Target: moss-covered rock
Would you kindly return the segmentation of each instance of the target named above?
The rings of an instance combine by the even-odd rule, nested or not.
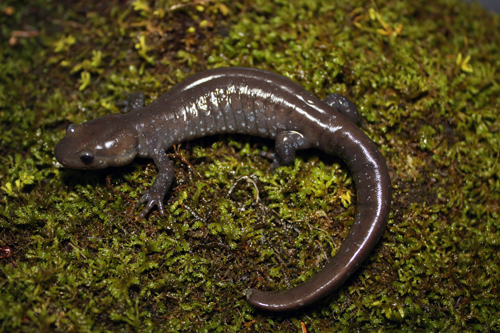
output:
[[[130,3],[97,1],[6,1],[0,3],[0,284],[0,331],[109,331],[224,332],[233,331],[294,332],[373,331],[500,331],[500,179],[500,21],[477,6],[450,0],[310,1],[267,0],[227,1],[136,0]],[[293,165],[283,167],[271,174],[268,162],[257,153],[272,147],[272,141],[237,135],[198,140],[168,151],[177,165],[176,182],[164,201],[169,214],[162,218],[155,209],[145,221],[137,222],[135,204],[142,190],[149,187],[157,172],[151,161],[138,160],[129,166],[93,172],[61,169],[52,152],[68,123],[78,123],[120,110],[114,104],[133,91],[144,90],[150,102],[193,73],[220,66],[254,66],[286,75],[321,97],[333,92],[344,94],[357,104],[365,121],[364,130],[376,143],[393,171],[393,206],[388,227],[369,259],[338,291],[311,307],[289,314],[270,314],[254,310],[245,302],[244,291],[251,287],[269,290],[288,288],[309,279],[333,256],[348,232],[355,208],[355,190],[348,169],[339,159],[314,150],[301,152]]]

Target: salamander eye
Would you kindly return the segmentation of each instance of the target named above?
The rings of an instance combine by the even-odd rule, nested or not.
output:
[[[80,160],[81,160],[83,164],[87,165],[91,164],[94,160],[94,155],[88,152],[83,152],[80,156]]]
[[[73,133],[74,132],[77,125],[75,124],[71,124],[67,126],[66,130],[66,134],[71,133]]]

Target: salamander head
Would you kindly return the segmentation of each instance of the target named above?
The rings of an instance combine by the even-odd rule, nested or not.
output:
[[[110,166],[122,166],[131,162],[137,154],[137,149],[138,141],[135,129],[122,120],[120,114],[113,114],[96,119],[79,125],[71,124],[66,128],[66,135],[57,145],[55,149],[55,155],[58,161],[65,167],[77,169],[101,169]]]

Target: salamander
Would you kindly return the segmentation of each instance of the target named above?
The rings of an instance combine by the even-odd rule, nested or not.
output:
[[[65,136],[55,147],[55,157],[65,167],[79,169],[99,169],[126,165],[136,157],[153,159],[159,172],[150,190],[137,202],[145,205],[138,218],[143,218],[155,205],[164,215],[163,200],[174,179],[174,168],[166,153],[172,145],[200,137],[222,133],[240,133],[275,139],[275,150],[272,168],[291,163],[299,149],[318,148],[329,154],[338,155],[345,161],[353,175],[357,194],[357,204],[353,225],[337,253],[319,273],[304,283],[286,290],[267,292],[250,288],[246,293],[247,301],[256,308],[272,311],[289,311],[308,305],[333,292],[352,274],[369,255],[385,228],[390,210],[391,194],[390,180],[385,161],[372,141],[354,123],[361,119],[356,106],[346,98],[337,94],[332,94],[321,100],[298,84],[283,76],[257,69],[236,67],[209,70],[188,78],[144,108],[144,95],[134,94],[127,113],[107,115],[79,125],[72,124],[67,127]]]

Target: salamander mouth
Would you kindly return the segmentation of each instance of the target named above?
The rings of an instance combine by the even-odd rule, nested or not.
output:
[[[110,158],[109,159],[108,164],[105,166],[121,166],[126,165],[133,161],[137,155],[137,151],[134,149],[127,153],[116,157]]]
[[[78,169],[86,170],[90,170],[103,169],[109,167],[114,167],[123,166],[128,164],[133,161],[137,153],[135,150],[133,150],[125,154],[118,156],[111,157],[105,156],[95,156],[95,160],[93,164],[88,166],[80,165]],[[72,165],[71,168],[75,168]]]
[[[74,169],[87,170],[92,170],[103,169],[110,166],[122,166],[130,163],[134,159],[138,152],[134,149],[122,155],[109,157],[110,156],[101,156],[97,155],[93,156],[92,163],[87,165],[81,159],[82,155],[74,153],[74,156],[68,156],[64,152],[63,146],[60,150],[56,145],[55,156],[59,163],[65,167]]]

